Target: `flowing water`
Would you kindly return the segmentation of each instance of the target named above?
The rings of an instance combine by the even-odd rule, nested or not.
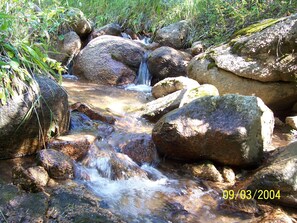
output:
[[[150,86],[151,82],[151,75],[148,69],[147,62],[149,52],[145,52],[145,53],[141,62],[138,72],[136,80],[136,85],[146,85]]]
[[[151,91],[151,81],[152,77],[149,71],[147,63],[149,52],[150,54],[150,51],[146,51],[143,57],[141,62],[137,73],[137,77],[135,81],[135,84],[131,84],[125,87],[126,90],[138,91],[143,92],[150,93]],[[141,42],[146,45],[149,44],[150,39],[149,39],[145,37]]]
[[[229,185],[207,182],[191,176],[185,172],[183,164],[173,163],[156,158],[152,164],[138,165],[127,156],[121,153],[121,148],[130,141],[140,136],[151,137],[152,124],[139,117],[137,113],[127,112],[132,108],[136,108],[151,100],[150,96],[143,92],[136,92],[118,88],[104,86],[73,80],[65,80],[63,85],[69,93],[71,102],[81,102],[89,104],[95,110],[112,114],[117,118],[114,125],[97,123],[93,129],[93,133],[98,139],[92,146],[86,158],[82,161],[76,164],[76,174],[78,182],[84,184],[102,199],[100,205],[114,213],[120,215],[126,222],[253,222],[257,219],[254,215],[257,208],[254,203],[241,204],[242,210],[235,210],[233,206],[224,208],[221,190]]]
[[[91,147],[87,156],[82,161],[75,163],[76,173],[76,182],[85,185],[100,198],[100,206],[120,216],[124,221],[133,223],[152,222],[160,223],[171,222],[181,223],[192,222],[255,222],[259,221],[257,206],[252,202],[239,203],[233,202],[226,203],[222,198],[222,190],[228,188],[228,184],[208,182],[194,177],[186,171],[184,164],[164,160],[157,157],[153,157],[154,162],[138,165],[127,156],[123,154],[121,148],[129,142],[140,137],[150,139],[153,125],[140,118],[137,113],[129,112],[132,108],[138,107],[151,100],[150,96],[146,93],[132,91],[75,80],[64,80],[63,85],[69,95],[70,103],[80,102],[88,104],[94,110],[102,113],[111,114],[116,118],[116,122],[112,125],[90,119],[82,114],[73,112],[72,117],[81,116],[82,125],[76,125],[72,123],[72,133],[96,135],[97,139]],[[11,183],[10,167],[19,164],[25,164],[29,166],[35,162],[34,157],[9,160],[0,162],[0,179]],[[275,134],[273,140],[279,146],[285,145],[289,141],[282,132]]]

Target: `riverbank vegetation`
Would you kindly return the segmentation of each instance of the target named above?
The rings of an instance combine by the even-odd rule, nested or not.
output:
[[[60,38],[59,32],[62,25],[69,23],[74,11],[78,16],[79,12],[68,8],[79,8],[88,19],[92,21],[95,27],[99,27],[109,23],[118,22],[123,28],[129,28],[138,33],[153,35],[157,29],[174,22],[185,19],[190,21],[191,27],[191,42],[201,40],[210,45],[226,41],[236,31],[263,19],[283,17],[297,11],[297,2],[290,0],[171,0],[78,0],[63,0],[59,1],[41,0],[30,1],[26,0],[13,0],[5,1],[1,0],[0,5],[0,81],[0,100],[2,104],[6,103],[7,98],[12,96],[17,89],[16,79],[30,84],[32,74],[45,74],[50,75],[59,80],[63,68],[60,64],[48,57],[48,53],[51,49],[50,44],[52,38]]]
[[[191,21],[192,31],[192,37],[193,41],[199,40],[203,40],[211,44],[217,44],[226,40],[236,31],[263,19],[272,18],[277,18],[288,15],[297,11],[297,2],[290,0],[148,0],[91,0],[87,1],[83,0],[61,0],[59,4],[65,7],[77,7],[79,8],[99,27],[112,22],[116,22],[120,24],[125,28],[132,28],[136,33],[141,32],[150,33],[155,31],[163,26],[185,19]],[[51,1],[43,0],[38,1],[46,7]]]

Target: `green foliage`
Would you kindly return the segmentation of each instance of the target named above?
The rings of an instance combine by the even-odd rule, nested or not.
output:
[[[154,32],[161,27],[177,21],[186,19],[191,22],[192,29],[191,36],[193,41],[202,40],[210,45],[220,43],[228,40],[233,33],[260,20],[270,18],[278,18],[286,15],[290,13],[296,12],[297,6],[297,1],[287,0],[87,0],[61,0],[55,5],[61,5],[69,7],[79,7],[89,18],[93,20],[97,27],[105,25],[112,22],[117,22],[125,28],[127,27],[131,28],[136,32]],[[47,0],[39,0],[40,4],[43,6],[49,5],[51,1]]]
[[[1,11],[0,16],[0,104],[6,104],[8,98],[13,96],[17,90],[20,94],[33,80],[32,75],[46,75],[54,77],[56,80],[61,81],[61,74],[64,70],[60,63],[48,57],[47,52],[48,51],[51,37],[55,36],[62,24],[68,21],[65,17],[65,9],[60,7],[53,9],[49,8],[43,11],[42,11],[35,5],[26,0],[10,0],[12,1],[0,2],[0,7]]]

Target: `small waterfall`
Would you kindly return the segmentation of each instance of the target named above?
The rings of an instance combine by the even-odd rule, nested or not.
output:
[[[145,53],[141,62],[137,75],[136,81],[136,85],[146,85],[150,86],[151,82],[151,75],[148,69],[147,62],[148,56],[148,52],[145,52]]]

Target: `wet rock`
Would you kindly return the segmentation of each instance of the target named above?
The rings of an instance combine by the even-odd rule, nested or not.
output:
[[[86,115],[91,119],[94,120],[99,120],[103,122],[105,122],[109,124],[114,124],[115,122],[115,118],[111,116],[102,114],[99,112],[97,112],[92,109],[87,105],[79,102],[76,103],[72,105],[71,106],[72,111],[78,111],[85,114]]]
[[[157,221],[160,222],[185,222],[194,223],[194,222],[198,223],[201,221],[197,221],[197,216],[195,216],[188,212],[180,203],[174,202],[166,202],[163,208],[162,207],[162,212],[164,212],[164,219]],[[167,221],[164,220],[166,219]]]
[[[147,179],[147,173],[138,166],[131,158],[124,154],[105,151],[101,150],[98,155],[97,153],[97,159],[96,157],[95,162],[93,158],[84,161],[84,164],[88,166],[95,167],[100,175],[109,179],[114,180],[128,179],[134,177],[140,177],[146,179]]]
[[[187,21],[183,20],[178,22],[162,28],[161,29],[157,31],[154,41],[161,44],[161,45],[166,46],[172,47],[178,49],[185,48],[187,44],[188,40],[188,36],[190,31],[190,28]]]
[[[30,87],[26,86],[22,83],[18,83],[19,93],[16,92],[13,99],[8,99],[7,104],[0,107],[0,159],[18,157],[33,154],[41,148],[47,140],[47,136],[61,134],[69,130],[69,121],[68,98],[66,93],[55,81],[45,77],[36,77],[36,83],[33,82]]]
[[[140,168],[137,164],[130,159],[127,155],[119,153],[116,153],[111,155],[110,163],[113,170],[113,175],[112,179],[114,180],[119,179],[128,179],[132,177],[136,177],[147,178],[147,176],[146,172],[141,169]]]
[[[265,213],[263,217],[258,221],[256,222],[261,223],[269,223],[273,222],[288,223],[292,223],[294,222],[292,218],[290,217],[283,211],[279,208],[274,208],[274,209],[267,213]]]
[[[1,212],[0,219],[1,222],[37,222],[44,222],[45,218],[45,214],[47,209],[47,205],[48,197],[45,193],[41,192],[37,193],[26,193],[18,190],[16,186],[10,185],[0,185],[0,208]]]
[[[185,167],[189,171],[191,175],[199,178],[205,180],[207,180],[215,182],[223,182],[223,178],[221,174],[217,169],[213,163],[209,162],[202,162],[204,163],[196,164],[186,164]]]
[[[179,106],[180,107],[184,106],[185,105],[198,98],[204,97],[207,96],[219,96],[219,92],[217,88],[215,86],[208,84],[204,84],[194,88],[188,88],[184,94]]]
[[[152,134],[153,139],[160,154],[168,158],[187,161],[194,161],[204,159],[216,161],[226,165],[246,166],[258,164],[262,160],[263,149],[270,145],[274,124],[274,119],[273,114],[269,108],[259,98],[251,96],[228,95],[222,96],[208,96],[197,99],[188,104],[165,115],[155,124]]]
[[[132,40],[126,39],[119,37],[111,36],[107,35],[103,35],[94,39],[79,53],[74,62],[73,68],[73,72],[75,75],[82,76],[86,78],[91,81],[102,84],[115,85],[121,85],[128,84],[133,82],[136,76],[136,72],[139,66],[143,56],[145,50]]]
[[[186,68],[188,64],[192,57],[188,54],[174,49],[170,47],[160,47],[155,50],[149,54],[148,61],[147,60],[148,67],[153,79],[153,83],[155,83],[168,77],[171,77],[186,76],[187,72]]]
[[[47,185],[49,178],[48,174],[44,168],[40,166],[31,167],[27,169],[25,169],[21,166],[15,166],[12,170],[12,174],[13,184],[20,186],[23,190],[34,192],[38,192],[43,191],[43,187]]]
[[[50,177],[56,179],[61,180],[70,179],[74,177],[74,172],[73,163],[70,157],[69,157],[63,153],[53,149],[46,149],[39,151],[37,158],[38,162],[46,169]]]
[[[297,116],[288,116],[287,118],[286,116],[285,123],[291,127],[296,130],[297,128]]]
[[[175,92],[179,90],[197,87],[199,86],[199,83],[198,82],[194,80],[183,76],[178,76],[180,77],[176,77],[166,78],[161,81],[160,81],[153,86],[152,90],[152,94],[155,98],[159,98],[167,95],[171,93]]]
[[[80,38],[75,31],[71,31],[63,35],[63,39],[61,40],[58,39],[53,45],[54,49],[49,55],[52,58],[60,62],[64,65],[68,65],[72,60],[80,51],[82,44]]]
[[[97,125],[95,121],[91,120],[88,116],[80,112],[74,111],[72,111],[70,117],[70,131],[71,133],[75,133],[85,131],[94,131],[97,129]]]
[[[118,223],[125,223],[119,217],[107,210],[100,207],[100,199],[95,195],[90,192],[85,188],[74,183],[72,186],[62,187],[61,186],[56,188],[51,195],[49,202],[49,206],[46,214],[48,218],[52,222],[95,222]]]
[[[236,179],[236,176],[232,168],[228,167],[223,167],[222,174],[224,181],[225,182],[234,184]]]
[[[197,81],[201,84],[211,84],[217,87],[221,95],[226,94],[232,94],[234,93],[244,95],[254,95],[261,98],[267,106],[269,106],[273,111],[278,111],[286,109],[291,108],[292,104],[296,101],[297,93],[297,89],[295,83],[275,82],[262,82],[250,79],[244,78],[222,69],[218,69],[214,63],[207,59],[203,56],[198,55],[191,60],[187,68],[189,77]]]
[[[113,133],[115,129],[112,125],[104,124],[99,126],[98,127],[98,136],[102,138],[105,138],[109,136]]]
[[[158,120],[164,115],[169,112],[179,107],[181,101],[186,90],[180,90],[163,97],[162,97],[147,103],[141,108],[141,116],[145,118],[150,121],[154,122]]]
[[[150,135],[147,135],[143,134],[137,137],[134,137],[126,144],[121,148],[122,153],[126,154],[127,155],[135,162],[139,165],[146,164],[144,163],[150,164],[154,164],[159,161],[158,160],[157,149],[156,151],[155,145],[152,140]]]
[[[72,134],[73,135],[60,136],[50,141],[47,146],[48,149],[53,149],[59,151],[60,151],[75,160],[78,161],[82,160],[87,154],[89,150],[90,146],[96,139],[96,137],[92,135],[88,135]]]
[[[297,162],[297,142],[295,142],[290,144],[281,151],[270,164],[260,170],[254,175],[253,179],[248,188],[254,191],[259,190],[273,191],[274,195],[271,195],[276,199],[271,199],[268,201],[280,203],[287,206],[296,207],[297,203],[297,168],[296,170]],[[280,192],[279,198],[275,196],[278,191]]]
[[[245,216],[252,215],[259,215],[261,212],[260,208],[255,199],[242,199],[238,198],[236,199],[227,199],[222,202],[219,206],[219,208],[223,210],[227,213],[231,214],[232,213],[239,213],[247,215]],[[237,191],[234,192],[237,193]]]

